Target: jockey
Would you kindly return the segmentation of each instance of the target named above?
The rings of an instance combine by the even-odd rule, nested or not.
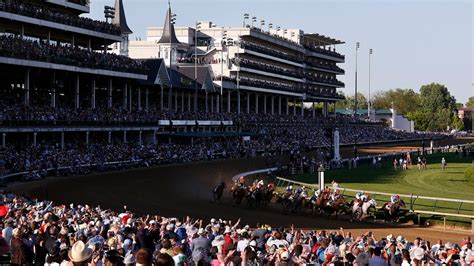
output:
[[[239,186],[244,186],[245,184],[245,178],[246,177],[242,176],[240,177],[238,182]]]
[[[293,188],[291,185],[286,187],[286,192],[289,193],[293,192]]]
[[[392,195],[391,198],[391,203],[394,204],[398,202],[399,202],[400,198],[400,196],[398,195]]]
[[[270,191],[274,191],[275,187],[276,186],[272,183],[268,183],[267,186],[267,190]]]
[[[298,188],[295,193],[298,194],[303,194],[301,193],[305,192],[305,186],[301,186],[303,187]]]
[[[260,189],[264,187],[264,182],[265,181],[261,180],[257,182],[256,187],[258,189]]]

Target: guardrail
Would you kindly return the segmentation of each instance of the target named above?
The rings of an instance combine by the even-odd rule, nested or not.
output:
[[[374,199],[378,195],[388,196],[397,195],[403,198],[409,199],[409,208],[402,209],[417,214],[418,214],[418,224],[420,224],[420,214],[425,214],[438,216],[442,216],[444,221],[444,228],[446,229],[446,216],[469,219],[471,220],[471,229],[474,233],[474,200],[468,200],[448,198],[441,198],[418,195],[410,194],[411,195],[392,193],[373,191],[352,189],[339,187],[338,189],[342,190],[343,196],[347,192],[360,192],[369,193]],[[308,187],[314,189],[318,189],[318,185],[295,181],[280,177],[276,177],[277,181],[276,187],[279,187],[291,184]],[[459,207],[455,208],[437,206],[438,202],[459,203]],[[416,204],[416,200],[423,200],[434,201],[433,205],[421,204]],[[455,210],[455,213],[436,211],[436,209]],[[466,209],[462,209],[463,204],[472,204],[472,208]],[[424,207],[433,209],[430,211],[421,209]],[[390,200],[385,200],[381,199],[382,202],[387,202]],[[467,212],[471,214],[460,213],[461,211]],[[329,187],[331,189],[335,189],[337,188]]]
[[[396,194],[403,198],[409,199],[409,208],[404,208],[404,210],[413,213],[418,214],[418,223],[420,226],[420,214],[425,214],[439,216],[443,216],[444,225],[444,229],[446,229],[446,217],[451,217],[471,219],[471,230],[474,232],[474,200],[468,200],[448,198],[442,198],[418,195],[410,194],[402,194],[363,190],[344,188],[339,187],[338,189],[342,190],[343,194],[347,192],[352,192],[356,193],[361,191],[365,193],[370,193],[374,199],[378,195],[387,196],[389,197]],[[318,189],[318,185],[296,181],[280,177],[276,177],[277,181],[276,187],[280,187],[291,184],[301,186],[310,187],[308,188]],[[237,174],[232,177],[233,182],[241,176],[248,176],[276,171],[278,168],[275,167],[271,168],[266,168]],[[438,202],[459,203],[458,208],[452,208],[444,207],[444,209],[452,210],[456,210],[456,213],[434,211],[441,206],[436,206]],[[416,204],[416,200],[423,200],[434,201],[433,205]],[[473,208],[465,209],[461,208],[463,204],[472,204]],[[429,207],[433,209],[431,211],[420,209],[423,207]],[[471,212],[473,214],[463,214],[461,211]],[[378,199],[379,201],[388,202],[389,200]],[[332,189],[336,188],[330,187]]]

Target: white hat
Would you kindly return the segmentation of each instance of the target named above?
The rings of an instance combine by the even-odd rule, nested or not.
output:
[[[425,253],[423,249],[419,247],[418,247],[416,248],[415,248],[413,252],[414,258],[418,260],[422,260],[424,256],[424,252]]]
[[[93,251],[88,247],[81,241],[77,241],[72,247],[68,254],[71,261],[74,262],[83,262],[88,260],[91,256]]]
[[[392,241],[394,237],[392,236],[394,235],[391,234],[387,235],[386,239],[389,241]]]
[[[197,232],[198,235],[202,235],[206,234],[206,230],[205,232],[204,228],[199,228],[199,230]]]
[[[12,232],[13,236],[19,237],[20,235],[21,237],[21,230],[19,228],[15,228],[15,230],[14,228]]]
[[[214,218],[213,219],[212,217],[211,222],[213,225],[216,221],[216,219]]]
[[[254,240],[253,240],[249,242],[249,246],[254,247],[258,246],[257,245],[257,242]]]
[[[225,240],[224,236],[220,235],[216,236],[214,240],[212,242],[212,246],[221,246],[225,244]]]
[[[131,252],[128,252],[125,256],[123,262],[125,264],[132,264],[136,263],[136,260],[134,256]]]
[[[396,241],[399,242],[405,242],[405,238],[403,236],[399,235],[398,237],[397,235]]]
[[[231,233],[232,231],[230,227],[231,226],[226,226],[225,229],[224,234]]]

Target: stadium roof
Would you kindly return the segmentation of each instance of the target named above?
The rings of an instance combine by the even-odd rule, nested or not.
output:
[[[211,74],[208,66],[197,66],[199,67],[191,66],[178,66],[178,71],[183,75],[189,78],[194,80],[195,75],[195,71],[197,74],[198,88],[200,85],[200,89],[210,91],[215,91],[215,85],[212,80]]]
[[[345,43],[345,42],[332,38],[322,35],[315,33],[305,33],[304,36],[304,43],[312,44],[316,44],[316,46],[327,45],[332,45],[341,44]]]

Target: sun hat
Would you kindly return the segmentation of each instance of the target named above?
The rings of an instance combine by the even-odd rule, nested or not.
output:
[[[231,226],[226,226],[225,229],[224,234],[227,234],[232,232],[232,231],[230,227]]]
[[[199,230],[197,232],[198,235],[205,235],[207,233],[204,228],[199,228]]]
[[[253,240],[249,242],[249,246],[253,247],[257,247],[257,242],[254,240]]]
[[[424,250],[422,248],[416,247],[418,248],[415,248],[413,252],[414,258],[418,260],[422,260],[424,256]]]
[[[88,246],[87,248],[83,241],[79,241],[75,243],[74,244],[71,249],[68,253],[69,257],[72,262],[83,262],[88,260],[91,256],[93,251]]]
[[[280,256],[282,260],[286,261],[287,260],[289,259],[289,255],[288,251],[283,251],[285,252],[282,252]]]
[[[224,236],[220,235],[216,236],[214,240],[212,242],[212,246],[221,246],[225,244],[225,240]]]

